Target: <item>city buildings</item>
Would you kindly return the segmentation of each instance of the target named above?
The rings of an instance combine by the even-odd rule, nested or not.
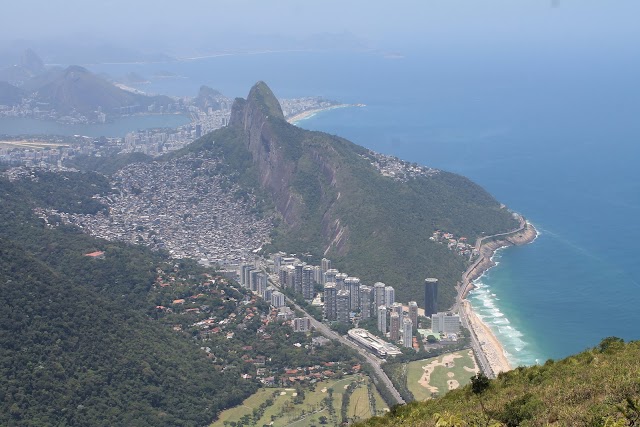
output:
[[[331,260],[327,259],[328,258],[323,258],[321,261],[321,270],[323,273],[331,269]]]
[[[373,287],[364,285],[360,287],[360,301],[361,319],[365,320],[374,317],[373,307]]]
[[[328,269],[324,274],[324,283],[335,283],[336,279],[336,275],[339,273],[338,270],[334,269]]]
[[[337,291],[336,302],[336,320],[339,322],[346,323],[350,323],[350,295],[348,291],[344,290]]]
[[[294,278],[294,292],[299,294],[303,294],[303,274],[304,264],[302,263],[295,263],[294,266],[295,275]]]
[[[411,321],[414,329],[417,329],[418,325],[418,306],[416,301],[410,301],[408,304],[408,312],[409,318]]]
[[[397,313],[401,318],[403,314],[403,308],[402,304],[398,303],[399,302],[394,302],[391,306],[387,305],[388,310],[391,312]]]
[[[311,327],[311,319],[308,317],[303,317],[299,318],[294,318],[292,322],[292,325],[294,332],[306,332],[310,331]]]
[[[404,317],[402,323],[402,336],[403,346],[407,348],[412,348],[412,341],[413,335],[412,337],[413,323],[409,317]]]
[[[385,290],[386,286],[383,282],[378,282],[374,284],[374,299],[375,307],[378,307],[382,305],[385,305]]]
[[[389,307],[395,302],[395,289],[391,286],[386,286],[385,289],[385,297],[384,304]]]
[[[344,273],[338,273],[335,278],[335,282],[338,289],[339,290],[344,290],[345,288],[345,280],[347,279],[348,275]]]
[[[273,291],[271,294],[271,305],[276,308],[279,308],[285,306],[285,295],[278,291]]]
[[[360,309],[360,279],[356,277],[347,277],[345,280],[345,290],[349,291],[350,297],[350,308],[353,312]]]
[[[438,283],[438,279],[434,278],[427,278],[424,285],[425,293],[424,301],[425,307],[425,316],[429,317],[437,312],[437,301]]]
[[[333,321],[337,320],[337,288],[334,282],[327,282],[323,288],[324,292],[324,317],[329,321]]]
[[[431,316],[432,324],[431,328],[433,332],[438,333],[450,334],[451,333],[456,333],[456,334],[460,332],[460,320],[459,316],[454,314],[450,312],[440,312]]]
[[[400,321],[401,317],[395,312],[390,313],[390,339],[392,342],[396,342],[399,340],[400,336]]]
[[[348,331],[349,338],[363,347],[375,353],[380,357],[395,356],[401,354],[400,349],[394,345],[386,342],[383,340],[371,334],[363,329],[355,328]]]
[[[314,276],[314,268],[310,266],[304,266],[302,272],[302,295],[305,300],[309,300],[313,299],[314,295],[314,285],[315,281]]]
[[[378,329],[381,333],[386,334],[387,330],[387,310],[386,306],[382,305],[377,308]]]

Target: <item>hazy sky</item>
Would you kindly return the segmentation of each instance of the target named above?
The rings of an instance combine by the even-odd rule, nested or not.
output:
[[[640,38],[640,0],[402,0],[386,1],[364,0],[194,0],[173,1],[153,0],[5,0],[0,21],[0,38],[5,42],[16,39],[34,40],[82,35],[121,43],[126,41],[138,47],[154,40],[161,46],[175,46],[188,43],[197,43],[210,38],[218,38],[240,32],[251,34],[279,34],[301,38],[314,33],[348,31],[362,38],[388,47],[407,43],[460,42],[466,43],[486,41],[503,43],[536,40],[546,43],[559,42],[597,43],[636,43]]]

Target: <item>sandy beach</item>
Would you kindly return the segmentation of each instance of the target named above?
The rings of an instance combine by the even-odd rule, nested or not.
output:
[[[482,352],[484,353],[494,375],[514,369],[508,360],[503,346],[489,327],[478,317],[470,303],[465,298],[469,292],[474,286],[472,282],[495,265],[492,259],[498,249],[510,246],[529,244],[534,241],[538,234],[534,226],[522,218],[520,228],[511,233],[507,233],[496,240],[490,237],[479,239],[476,246],[480,254],[478,258],[462,276],[460,310],[462,315],[467,319],[473,334],[477,337]]]
[[[318,113],[325,111],[341,108],[359,106],[364,106],[361,104],[338,104],[327,107],[308,110],[287,118],[287,121],[292,124],[296,124],[298,122],[312,117]]]
[[[465,311],[470,326],[478,339],[481,348],[485,355],[494,374],[496,375],[501,372],[505,372],[513,369],[506,356],[502,345],[490,329],[476,314],[468,301],[464,300],[461,309]]]

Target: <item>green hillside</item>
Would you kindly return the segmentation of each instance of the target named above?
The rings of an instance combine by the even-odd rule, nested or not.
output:
[[[121,89],[104,79],[79,66],[71,66],[63,71],[52,75],[50,80],[37,89],[37,100],[48,104],[60,112],[67,113],[74,110],[83,113],[89,113],[101,108],[103,112],[119,114],[122,107],[132,107],[145,108],[154,102],[164,106],[172,101],[168,98],[160,96],[150,97],[129,92]]]
[[[279,384],[289,384],[287,370],[294,367],[304,374],[326,362],[321,370],[325,376],[353,374],[359,362],[351,350],[336,343],[325,343],[309,354],[313,336],[294,332],[291,326],[275,319],[262,323],[272,313],[268,304],[233,282],[190,260],[175,260],[141,246],[92,238],[74,227],[63,225],[60,215],[46,209],[79,213],[96,213],[106,209],[92,196],[109,194],[112,190],[105,176],[94,173],[50,172],[23,168],[20,173],[12,173],[13,182],[0,176],[0,325],[0,426],[205,426],[215,420],[221,410],[240,404],[261,387],[257,372]]]
[[[105,179],[95,174],[64,173],[60,175],[35,171],[14,183],[0,177],[0,308],[0,426],[102,426],[125,425],[148,426],[201,426],[211,422],[219,411],[242,401],[258,388],[255,382],[238,382],[238,370],[220,372],[193,341],[148,316],[152,286],[160,269],[174,271],[175,267],[165,256],[140,247],[107,242],[84,235],[72,227],[46,225],[32,209],[37,206],[64,209],[77,212],[94,212],[102,208],[90,195],[109,192]],[[97,250],[105,251],[103,259],[93,259],[84,255]],[[245,361],[228,362],[234,366],[243,366]]]
[[[462,389],[453,391],[438,399],[412,403],[401,407],[397,407],[384,417],[373,418],[357,425],[361,427],[422,426],[594,426],[620,426],[637,425],[640,421],[640,368],[637,362],[640,358],[640,340],[626,344],[617,338],[608,338],[595,348],[556,362],[551,360],[541,366],[523,367],[499,375],[497,379],[485,382],[477,379]]]
[[[515,229],[517,225],[511,214],[483,189],[464,177],[442,171],[402,180],[383,176],[373,164],[376,160],[373,153],[342,138],[324,133],[308,131],[289,124],[284,120],[278,101],[265,84],[261,82],[253,87],[247,99],[237,99],[233,108],[230,125],[206,136],[188,147],[189,151],[208,151],[225,159],[231,174],[235,174],[240,183],[260,189],[281,218],[269,250],[311,254],[312,262],[328,255],[340,270],[362,278],[368,285],[380,280],[397,288],[397,298],[402,301],[417,300],[421,306],[423,302],[422,284],[425,277],[438,277],[442,284],[439,305],[442,310],[448,308],[454,300],[454,286],[466,266],[466,259],[429,240],[433,232],[438,229],[466,237],[472,242],[482,233],[491,234]]]

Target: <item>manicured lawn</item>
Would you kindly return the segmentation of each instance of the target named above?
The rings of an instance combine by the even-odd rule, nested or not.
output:
[[[419,401],[431,398],[431,391],[427,388],[418,383],[424,374],[423,367],[428,365],[436,361],[442,363],[444,359],[453,355],[460,356],[453,359],[453,366],[448,367],[442,366],[435,366],[430,376],[429,384],[438,389],[437,394],[442,395],[448,391],[448,381],[453,380],[457,381],[461,387],[469,383],[471,377],[475,374],[464,367],[472,369],[475,367],[474,359],[469,350],[465,350],[454,353],[442,355],[438,357],[409,363],[407,367],[407,386],[414,396]]]
[[[320,426],[320,417],[325,416],[328,421],[327,426],[339,426],[341,419],[341,411],[343,396],[347,386],[354,381],[360,381],[361,385],[353,392],[349,401],[348,417],[353,417],[354,411],[361,421],[372,416],[369,404],[369,395],[366,384],[371,381],[368,377],[360,375],[350,375],[338,380],[328,380],[316,383],[314,391],[304,388],[304,401],[300,404],[293,404],[295,388],[270,388],[262,389],[244,401],[242,405],[227,410],[222,413],[219,420],[213,423],[211,427],[224,427],[224,422],[239,421],[245,415],[251,415],[254,408],[257,408],[270,397],[274,401],[273,405],[267,407],[263,415],[255,425],[259,426],[268,425],[273,422],[273,427],[299,427],[315,425]],[[373,386],[373,392],[376,403],[376,407],[379,415],[387,406]],[[333,389],[332,400],[334,415],[330,414],[323,401],[328,395],[328,389]]]

